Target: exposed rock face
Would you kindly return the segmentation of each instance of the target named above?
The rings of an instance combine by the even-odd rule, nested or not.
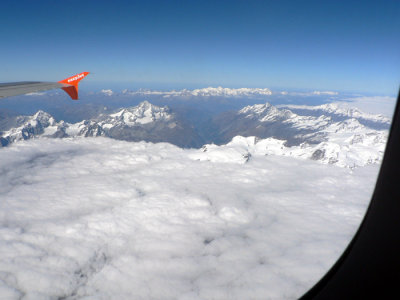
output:
[[[245,162],[250,161],[253,155],[278,155],[300,157],[345,167],[361,166],[380,162],[383,154],[388,134],[388,130],[377,130],[362,124],[359,120],[374,119],[373,115],[364,115],[360,112],[347,112],[348,118],[334,121],[335,117],[322,115],[316,116],[298,115],[287,109],[280,109],[267,103],[247,106],[236,112],[222,113],[209,124],[209,132],[207,138],[215,144],[203,146],[199,159],[226,160],[232,159],[236,161]],[[110,114],[101,114],[96,118],[71,124],[63,121],[57,122],[52,116],[40,110],[32,116],[18,116],[10,123],[17,124],[12,128],[3,132],[0,138],[1,147],[19,140],[25,140],[40,137],[54,138],[77,137],[96,137],[100,136],[127,141],[167,142],[182,147],[190,147],[199,148],[204,145],[203,140],[196,131],[193,125],[178,116],[167,107],[159,107],[145,101],[134,107],[124,108]],[[376,116],[375,121],[385,124],[386,120]],[[331,115],[335,115],[329,105]],[[345,114],[339,110],[337,114]]]
[[[311,159],[316,160],[320,160],[324,158],[325,154],[325,150],[317,149],[318,150],[314,151],[311,157]]]
[[[80,136],[85,137],[92,137],[103,136],[121,140],[132,141],[167,142],[174,144],[181,147],[200,147],[202,144],[202,140],[190,124],[176,118],[175,114],[170,111],[168,107],[161,107],[155,106],[146,101],[144,101],[137,106],[128,108],[124,108],[112,114],[102,115],[96,118],[72,124],[62,121],[56,122],[52,116],[42,111],[37,112],[35,115],[28,117],[18,117],[18,126],[2,133],[0,141],[2,146],[6,146],[9,144],[18,140],[35,138],[36,137],[49,137],[56,138]]]

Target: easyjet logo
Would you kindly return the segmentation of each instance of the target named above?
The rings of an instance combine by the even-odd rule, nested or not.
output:
[[[83,73],[80,74],[73,77],[69,78],[67,82],[75,81],[85,76]]]

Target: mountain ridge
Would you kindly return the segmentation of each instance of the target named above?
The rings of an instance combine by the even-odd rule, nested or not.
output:
[[[211,144],[204,141],[190,122],[180,117],[167,106],[162,107],[154,105],[147,101],[143,101],[137,106],[121,108],[110,113],[101,113],[98,117],[74,123],[69,123],[62,121],[57,122],[50,114],[40,110],[31,116],[16,116],[16,126],[2,133],[0,139],[2,146],[6,146],[14,142],[35,138],[96,137],[100,136],[127,141],[167,142],[185,148],[203,148],[197,156],[199,160],[216,159],[211,153],[227,151],[233,155],[225,154],[235,160],[242,161],[248,161],[252,155],[271,155],[291,156],[311,159],[344,167],[362,166],[380,161],[388,134],[387,130],[378,130],[371,128],[360,122],[368,117],[372,119],[373,115],[366,115],[357,110],[356,113],[348,113],[348,117],[336,122],[332,116],[319,115],[315,116],[298,115],[287,108],[279,108],[268,103],[251,105],[246,106],[239,110],[221,114],[214,119],[209,124],[213,130],[210,134]],[[386,123],[385,119],[377,117],[376,122]],[[320,106],[316,108],[307,108],[310,111],[320,110]],[[337,106],[325,106],[331,111]],[[243,144],[247,144],[247,150],[243,150]],[[237,157],[231,153],[239,153]],[[339,110],[337,114],[344,113]]]

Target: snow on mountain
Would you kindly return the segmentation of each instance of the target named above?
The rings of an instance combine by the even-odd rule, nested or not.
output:
[[[342,116],[348,119],[358,120],[361,119],[382,123],[389,125],[391,121],[390,119],[380,114],[371,114],[363,112],[354,107],[348,107],[334,103],[326,104],[317,106],[295,105],[289,105],[273,106],[268,103],[264,104],[259,104],[247,106],[239,111],[238,114],[245,115],[246,118],[252,118],[262,122],[274,121],[281,120],[287,123],[291,123],[298,127],[312,127],[314,128],[329,125],[332,121],[330,114]],[[317,116],[313,116],[299,115],[291,111],[292,110],[299,109],[313,111],[318,111],[321,113]],[[328,116],[324,115],[325,112]]]
[[[280,110],[268,103],[264,103],[266,104],[259,104],[248,106],[245,107],[238,112],[238,114],[243,115],[245,115],[245,118],[250,118],[257,119],[261,122],[274,121],[281,119],[285,119],[289,118],[294,114],[288,110]]]
[[[195,96],[241,96],[264,95],[270,95],[273,93],[267,88],[240,88],[234,89],[218,87],[217,88],[211,87],[207,87],[209,88],[197,89],[191,91],[191,94]]]
[[[342,121],[334,122],[330,116],[321,115],[317,116],[298,115],[287,109],[280,109],[267,103],[247,106],[235,113],[217,125],[215,134],[218,139],[218,134],[229,140],[220,145],[208,144],[193,154],[193,159],[217,161],[222,162],[246,162],[254,155],[271,155],[290,156],[315,160],[325,163],[351,168],[381,162],[388,134],[388,130],[377,130],[363,125],[357,118],[346,118]],[[201,140],[191,126],[178,120],[168,107],[159,107],[145,101],[136,106],[128,108],[124,108],[114,113],[101,115],[97,119],[86,120],[73,124],[66,123],[62,121],[57,123],[49,114],[41,111],[30,117],[18,117],[17,122],[18,126],[2,133],[1,144],[5,146],[19,140],[40,137],[93,137],[104,136],[120,140],[133,141],[168,142],[183,147],[198,147],[202,146]],[[326,105],[321,107],[328,111],[343,112],[334,105]],[[356,110],[346,111],[346,115],[357,116],[365,116],[362,112]],[[366,115],[373,119],[380,120],[378,116]]]
[[[71,136],[107,136],[106,132],[107,132],[114,128],[128,127],[144,125],[159,121],[163,122],[172,121],[174,118],[167,107],[159,107],[151,104],[147,101],[145,101],[134,107],[124,108],[120,109],[118,112],[106,115],[100,115],[99,118],[91,120],[86,120],[73,124],[68,124],[68,128],[66,130],[67,134]]]
[[[65,136],[65,131],[66,123],[62,121],[57,123],[53,117],[49,114],[40,110],[32,116],[24,117],[26,116],[20,116],[16,118],[17,127],[12,128],[9,130],[3,132],[1,138],[0,136],[2,146],[5,146],[16,141],[29,139],[40,135],[44,137],[61,137]]]
[[[80,122],[72,124],[61,121],[57,123],[51,115],[42,111],[38,111],[35,115],[27,117],[18,117],[17,122],[18,126],[2,133],[1,138],[1,145],[5,146],[13,142],[24,139],[28,139],[38,137],[52,137],[81,136],[85,137],[94,136],[108,136],[120,139],[132,140],[137,134],[137,139],[147,140],[150,134],[152,140],[157,141],[157,137],[161,141],[168,141],[168,134],[176,129],[182,129],[181,125],[174,117],[167,107],[159,107],[144,101],[137,106],[128,108],[124,108],[115,113],[107,115],[101,115],[97,118],[89,120],[84,120]],[[179,140],[175,135],[170,142]],[[129,128],[135,126],[135,131]],[[189,136],[190,132],[185,131]],[[187,136],[186,140],[191,140]]]
[[[328,134],[331,130],[327,128],[333,124],[341,125],[345,131],[352,132],[356,129],[351,127],[361,127],[365,130],[369,130],[374,133],[383,131],[387,132],[390,126],[390,120],[382,115],[378,114],[377,115],[365,113],[356,108],[344,107],[334,104],[329,104],[317,106],[275,106],[268,103],[247,106],[237,112],[228,112],[217,117],[214,121],[216,126],[222,132],[220,143],[226,143],[236,136],[256,136],[260,138],[267,138],[271,137],[286,140],[288,144],[297,146],[304,142],[315,144],[329,140]],[[335,132],[341,130],[340,128],[335,128]]]
[[[147,101],[144,101],[137,106],[129,108],[124,108],[116,113],[108,115],[105,120],[104,120],[99,123],[107,128],[110,128],[110,126],[123,125],[131,126],[139,124],[146,124],[157,121],[168,121],[172,119],[172,117],[167,107],[159,107],[151,104]]]
[[[238,112],[237,116],[246,119],[252,119],[253,123],[246,123],[247,129],[252,126],[259,130],[262,123],[267,123],[266,128],[276,127],[276,123],[290,125],[290,127],[282,127],[283,135],[294,129],[299,131],[292,131],[292,137],[302,138],[303,142],[296,145],[287,146],[287,139],[275,137],[279,135],[279,128],[273,131],[268,138],[261,139],[254,136],[234,136],[230,142],[220,146],[213,144],[205,145],[199,152],[192,154],[192,159],[209,160],[215,162],[232,162],[245,163],[254,155],[269,155],[288,156],[316,160],[328,164],[334,164],[341,167],[352,168],[381,162],[388,137],[388,130],[376,130],[363,125],[356,118],[351,118],[338,122],[333,122],[331,118],[323,115],[317,117],[297,115],[286,109],[279,109],[267,103],[247,106]],[[349,111],[347,115],[364,116],[362,112],[354,110],[352,115]],[[333,110],[336,106],[326,105],[326,109]],[[371,119],[375,117],[380,120],[379,116],[370,115]],[[241,119],[236,119],[232,123],[238,123]]]
[[[122,90],[122,94],[129,95],[160,95],[165,97],[196,96],[209,97],[213,96],[222,97],[230,97],[245,96],[249,97],[254,96],[269,96],[275,94],[279,95],[300,96],[337,96],[339,93],[335,91],[317,91],[319,90],[305,92],[272,91],[267,88],[226,88],[219,86],[217,87],[209,87],[191,90],[189,89],[175,90],[165,91],[144,89],[140,89],[136,91],[131,91],[127,89]]]
[[[322,115],[316,116],[310,116],[298,115],[287,109],[279,108],[268,103],[247,106],[237,112],[227,112],[216,117],[213,121],[216,128],[221,132],[218,143],[226,143],[236,136],[256,136],[260,138],[267,138],[272,137],[286,140],[289,145],[298,145],[303,142],[318,143],[325,140],[324,134],[320,132],[333,122],[331,117]]]
[[[89,137],[106,136],[106,134],[103,128],[99,125],[97,121],[93,120],[85,120],[80,122],[72,124],[68,124],[66,130],[65,129],[67,135],[72,137],[77,136]]]
[[[254,137],[248,137],[236,136],[230,142],[225,145],[218,146],[214,144],[205,145],[198,151],[192,154],[191,158],[197,160],[205,160],[215,162],[230,162],[245,163],[249,161],[252,156],[274,155],[279,156],[288,156],[319,161],[326,164],[333,164],[342,167],[351,168],[380,163],[382,159],[388,136],[387,131],[377,131],[368,129],[354,119],[343,122],[332,124],[323,130],[327,137],[326,141],[316,144],[303,143],[298,146],[293,146],[289,147],[285,145],[286,141],[273,138],[261,139]]]
[[[325,104],[316,106],[298,105],[281,105],[281,107],[286,108],[292,110],[300,110],[313,111],[321,113],[330,114],[350,118],[362,119],[374,122],[390,125],[391,119],[381,114],[373,114],[360,111],[357,107],[351,107],[346,104],[342,103],[329,103]]]
[[[17,125],[0,133],[0,138],[1,146],[5,146],[16,141],[40,137],[78,137],[76,136],[89,137],[106,136],[111,138],[129,141],[134,141],[169,142],[182,147],[197,147],[201,146],[201,139],[191,126],[183,121],[177,119],[175,115],[171,112],[168,107],[159,107],[144,101],[137,106],[128,108],[124,108],[112,114],[103,114],[96,118],[82,121],[73,124],[62,121],[58,122],[49,114],[39,110],[34,116],[19,116],[12,122]]]
[[[331,122],[331,118],[322,115],[318,117],[308,116],[300,116],[286,109],[279,109],[275,106],[268,103],[264,104],[258,104],[250,106],[245,107],[238,112],[238,115],[242,115],[246,118],[254,119],[260,122],[273,122],[280,121],[283,123],[292,124],[294,128],[305,129],[312,129],[316,130],[326,126]]]
[[[265,88],[224,88],[220,86],[218,87],[209,87],[200,89],[196,89],[192,90],[184,89],[177,91],[174,90],[170,91],[161,91],[147,90],[129,91],[126,89],[122,91],[123,94],[132,95],[161,95],[165,97],[196,96],[209,97],[213,96],[218,97],[240,97],[263,96],[267,96],[272,95],[271,89]]]

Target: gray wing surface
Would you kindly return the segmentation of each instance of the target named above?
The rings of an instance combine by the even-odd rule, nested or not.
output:
[[[67,85],[55,82],[30,82],[25,82],[4,83],[0,83],[0,98],[19,95],[24,94],[43,91],[60,88]]]

